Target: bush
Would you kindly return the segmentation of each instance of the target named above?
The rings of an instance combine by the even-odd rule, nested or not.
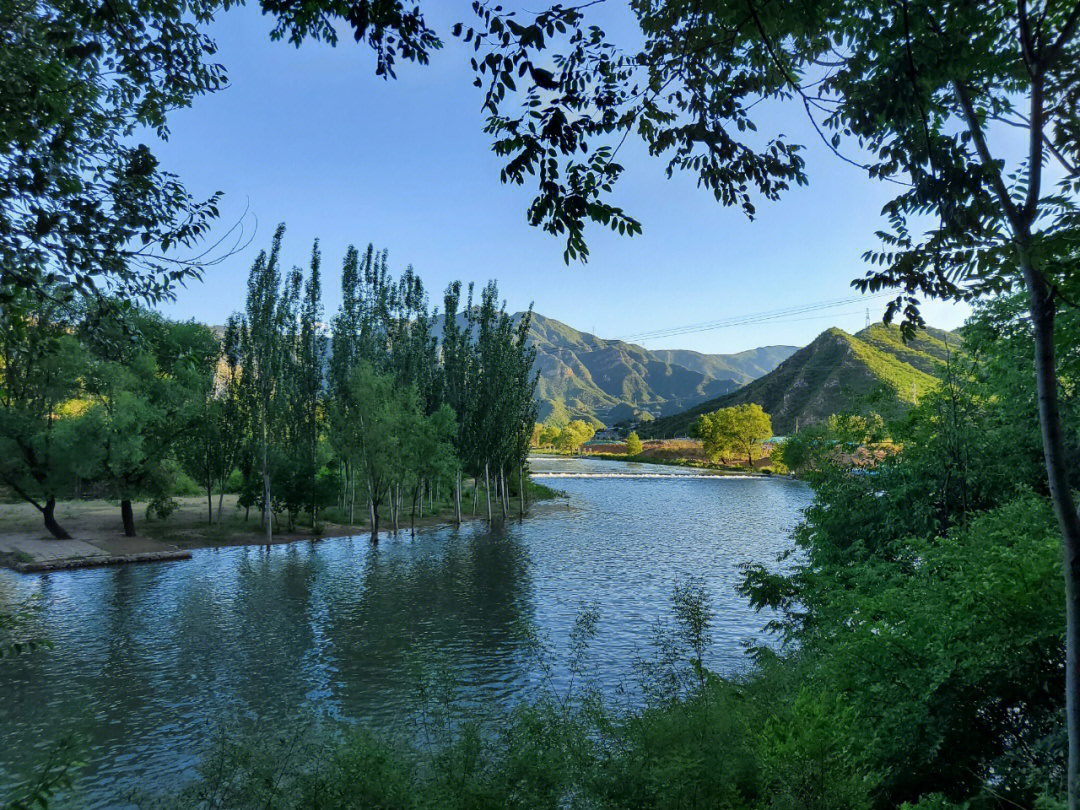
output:
[[[202,487],[186,473],[178,470],[173,481],[171,495],[177,497],[184,497],[205,496],[205,489]]]

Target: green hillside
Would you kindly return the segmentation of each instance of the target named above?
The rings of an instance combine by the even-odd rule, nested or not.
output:
[[[876,411],[889,419],[902,414],[919,395],[935,388],[939,383],[938,374],[950,352],[955,352],[960,340],[956,335],[933,329],[924,330],[911,342],[903,344],[897,328],[876,324],[853,336],[837,328],[830,329],[780,364],[776,369],[732,393],[700,404],[682,413],[659,420],[642,428],[642,436],[667,437],[686,435],[698,415],[718,408],[754,402],[772,416],[774,433],[783,435],[795,429],[796,421],[803,426],[826,419],[831,414],[843,411]]]
[[[644,410],[659,416],[677,413],[704,401],[732,392],[772,369],[795,351],[794,347],[781,346],[767,347],[731,355],[711,355],[679,350],[653,350],[619,340],[605,340],[539,314],[534,314],[531,335],[537,350],[537,366],[540,376],[537,392],[541,421],[563,422],[575,418],[595,419],[607,424],[614,424]]]

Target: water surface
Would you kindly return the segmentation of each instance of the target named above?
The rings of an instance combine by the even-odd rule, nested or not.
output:
[[[753,613],[735,590],[743,562],[774,563],[811,496],[805,485],[787,480],[706,476],[679,468],[582,459],[540,458],[531,467],[569,497],[539,509],[536,516],[491,532],[480,522],[386,538],[374,549],[366,536],[273,546],[198,550],[189,561],[28,575],[0,572],[0,608],[37,595],[41,603],[40,626],[54,646],[0,664],[0,787],[33,764],[39,745],[74,731],[82,740],[79,793],[89,807],[110,807],[134,784],[164,789],[187,778],[217,720],[245,713],[271,719],[293,716],[299,706],[395,732],[414,711],[418,673],[447,669],[486,705],[511,701],[537,686],[539,678],[519,630],[527,622],[561,647],[583,603],[596,603],[601,615],[591,654],[601,685],[609,691],[632,680],[632,660],[648,651],[650,627],[667,612],[672,585],[685,575],[703,576],[712,596],[716,619],[709,666],[727,672],[746,666],[742,642],[757,638],[767,617]]]

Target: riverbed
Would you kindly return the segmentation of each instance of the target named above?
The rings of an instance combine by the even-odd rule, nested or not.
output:
[[[668,613],[672,585],[690,575],[701,577],[711,595],[715,627],[706,665],[726,673],[748,666],[743,642],[767,640],[761,628],[770,617],[753,612],[735,590],[743,563],[775,564],[812,495],[803,483],[781,479],[718,476],[653,465],[557,457],[532,460],[533,473],[566,496],[538,506],[533,517],[490,530],[482,522],[387,536],[374,548],[366,535],[263,548],[258,546],[195,550],[192,560],[35,575],[0,571],[0,608],[37,600],[36,626],[53,646],[0,663],[0,788],[33,765],[49,742],[74,733],[85,768],[77,785],[82,807],[110,807],[134,785],[166,790],[186,779],[222,717],[259,717],[270,723],[306,711],[368,724],[388,733],[402,732],[412,720],[419,681],[438,672],[452,673],[469,699],[488,706],[510,703],[540,688],[542,680],[521,628],[528,626],[550,642],[558,680],[570,629],[584,604],[600,612],[589,664],[607,694],[633,694],[634,660],[648,655],[651,627]]]

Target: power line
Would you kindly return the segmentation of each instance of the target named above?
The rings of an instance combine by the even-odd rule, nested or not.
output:
[[[733,327],[791,319],[795,316],[849,305],[853,303],[884,298],[893,295],[889,290],[866,296],[862,295],[841,299],[811,303],[780,309],[734,317],[715,321],[678,326],[630,335],[622,338],[625,342],[633,342],[663,338]]]

